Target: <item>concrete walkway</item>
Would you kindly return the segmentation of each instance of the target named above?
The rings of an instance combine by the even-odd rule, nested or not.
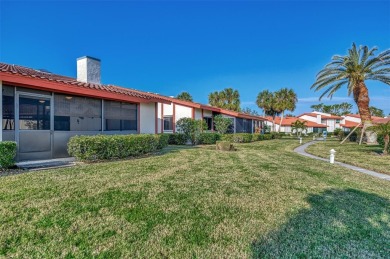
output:
[[[363,173],[371,176],[390,181],[390,175],[388,175],[369,170],[355,166],[335,161],[334,165],[335,164]],[[294,149],[294,152],[307,157],[319,160],[325,161],[329,163],[329,159],[321,158],[308,153],[305,150],[307,147],[318,142],[318,140],[316,140],[304,144]]]
[[[16,164],[19,168],[26,169],[30,171],[46,169],[51,169],[63,167],[67,167],[74,166],[75,164],[75,159],[72,157],[68,158],[52,159],[47,160],[27,161],[16,163]]]

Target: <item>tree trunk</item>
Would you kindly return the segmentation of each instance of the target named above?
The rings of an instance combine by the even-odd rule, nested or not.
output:
[[[353,89],[353,91],[354,99],[357,105],[361,119],[361,120],[363,126],[363,130],[365,131],[367,142],[365,142],[369,145],[377,144],[377,137],[376,133],[369,129],[370,126],[373,126],[371,118],[371,116],[369,108],[369,104],[370,98],[369,100],[368,90],[364,82],[365,81],[360,81],[358,82],[357,82]]]
[[[390,138],[388,134],[384,137],[384,147],[383,154],[385,155],[389,154],[388,153],[387,149],[388,151],[389,140]]]
[[[278,131],[280,134],[281,128],[281,127],[284,115],[284,111],[282,111],[279,125],[279,129]]]

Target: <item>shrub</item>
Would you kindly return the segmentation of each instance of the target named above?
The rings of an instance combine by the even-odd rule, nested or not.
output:
[[[167,142],[165,137],[161,135],[147,134],[142,134],[138,135],[107,135],[85,136],[76,136],[71,138],[68,144],[68,151],[69,155],[74,156],[77,160],[88,161],[106,160],[120,158],[132,157],[153,152],[164,147]]]
[[[259,141],[263,140],[263,134],[254,133],[256,134],[252,134],[252,141]]]
[[[272,138],[272,134],[263,134],[263,140],[271,140]]]
[[[161,149],[167,146],[168,146],[169,139],[169,135],[171,134],[160,134],[156,135],[159,141],[157,149]]]
[[[221,136],[219,133],[201,133],[199,137],[199,144],[216,144],[217,141],[220,140]]]
[[[15,165],[15,159],[17,148],[16,142],[10,141],[2,141],[4,142],[0,142],[0,168],[9,168]]]
[[[182,118],[176,123],[179,132],[184,134],[186,136],[187,140],[191,140],[192,145],[196,145],[199,141],[199,136],[201,133],[207,126],[205,121],[201,119],[200,120],[196,120],[191,118]]]
[[[281,133],[273,132],[269,135],[271,135],[271,139],[279,139],[283,137],[284,135],[284,133]]]
[[[222,115],[218,115],[214,117],[214,123],[216,131],[221,134],[226,134],[232,126],[232,119],[230,118],[223,117]]]
[[[168,144],[173,145],[184,145],[186,144],[188,139],[187,138],[184,134],[180,133],[174,133],[172,134],[167,134],[169,135]]]

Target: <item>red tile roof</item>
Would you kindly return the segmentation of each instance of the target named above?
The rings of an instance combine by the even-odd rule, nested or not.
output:
[[[335,115],[325,116],[327,115],[321,115],[321,119],[326,119],[324,120],[329,119],[341,119],[339,120],[343,119],[343,117]]]
[[[0,62],[0,79],[6,84],[15,84],[27,87],[36,88],[43,90],[46,90],[71,94],[81,94],[81,95],[126,101],[143,102],[147,102],[174,103],[190,107],[213,111],[223,114],[242,118],[258,120],[266,120],[264,117],[251,115],[210,106],[192,102],[185,101],[174,98],[127,88],[117,86],[82,82],[78,81],[74,78],[50,73],[21,66],[8,64]]]
[[[355,128],[358,124],[359,126],[359,123],[351,121],[345,120],[345,122],[346,123],[342,124],[339,125],[345,128]]]
[[[119,96],[128,96],[139,100],[140,101],[159,101],[165,103],[169,103],[168,98],[159,95],[126,88],[112,85],[108,85],[80,82],[73,78],[24,67],[22,66],[0,63],[0,79],[4,81],[4,83],[16,83],[24,82],[25,86],[30,87],[29,82],[36,84],[39,88],[39,83],[37,80],[41,82],[42,86],[41,87],[55,92],[60,89],[63,89],[59,92],[66,92],[66,88],[63,86],[69,86],[69,93],[72,93],[71,87],[74,91],[77,87],[80,90],[92,90],[91,95],[93,91],[105,92],[111,94],[108,96],[117,96],[118,100],[122,98]],[[124,101],[129,99],[124,98]],[[16,80],[18,79],[25,79],[23,80]],[[103,97],[100,94],[99,97]],[[48,84],[43,84],[44,82]]]

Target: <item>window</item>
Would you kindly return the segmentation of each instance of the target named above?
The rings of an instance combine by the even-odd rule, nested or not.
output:
[[[164,116],[164,131],[172,131],[173,129],[173,117],[171,116]]]
[[[74,96],[70,96],[55,94],[54,99],[54,130],[61,131],[101,131],[101,100],[97,99]]]
[[[3,86],[2,101],[2,109],[3,113],[2,116],[2,126],[3,130],[15,130],[15,114],[14,107],[15,103],[14,98],[14,88],[12,87]]]
[[[50,100],[37,97],[25,97],[21,96],[19,99],[19,126],[20,130],[50,130]]]
[[[340,119],[336,119],[336,123],[340,123]]]
[[[204,120],[207,126],[207,129],[205,130],[212,130],[212,122],[213,122],[211,117],[204,117]]]
[[[325,119],[321,119],[321,124],[326,124],[326,120]]]
[[[105,101],[104,104],[105,126],[105,130],[110,131],[137,131],[138,124],[137,119],[137,105],[135,104],[124,103],[112,101]]]

